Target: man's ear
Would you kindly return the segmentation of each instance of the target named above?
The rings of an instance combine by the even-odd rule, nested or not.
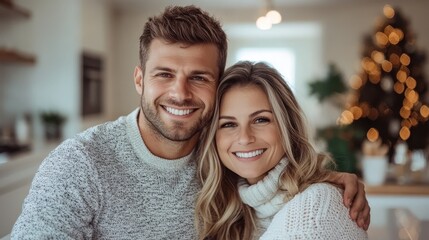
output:
[[[143,73],[141,67],[137,66],[136,65],[134,72],[134,82],[136,91],[141,95],[143,94]]]

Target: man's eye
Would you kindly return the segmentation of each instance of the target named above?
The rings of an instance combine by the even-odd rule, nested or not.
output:
[[[271,122],[269,118],[263,117],[258,117],[260,118],[256,118],[254,122],[257,123],[267,123]]]
[[[222,124],[221,123],[220,128],[230,128],[235,126],[237,125],[231,122],[227,122]]]
[[[191,79],[195,81],[207,81],[207,79],[205,77],[201,76],[192,76]]]
[[[161,73],[156,74],[157,77],[165,78],[169,78],[173,76],[169,73],[163,72]]]

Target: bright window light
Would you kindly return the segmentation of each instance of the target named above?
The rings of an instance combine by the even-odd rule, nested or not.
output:
[[[289,85],[292,90],[294,90],[295,80],[295,58],[294,54],[290,50],[282,48],[243,48],[237,51],[236,61],[246,60],[253,61],[262,61],[267,63],[277,69]]]

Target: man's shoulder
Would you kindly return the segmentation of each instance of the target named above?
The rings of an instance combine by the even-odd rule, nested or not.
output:
[[[89,128],[77,134],[73,139],[80,141],[101,141],[111,139],[116,139],[118,136],[122,136],[126,134],[126,121],[125,117],[121,117],[116,120],[103,123]]]
[[[111,122],[107,122],[87,129],[71,138],[65,140],[61,143],[48,155],[47,159],[56,159],[53,161],[61,161],[61,159],[71,161],[94,159],[100,159],[100,156],[106,154],[117,151],[116,147],[120,149],[120,145],[125,143],[126,135],[126,129],[125,122],[121,117],[119,119]]]

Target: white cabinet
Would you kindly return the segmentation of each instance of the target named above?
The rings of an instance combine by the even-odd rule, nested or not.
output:
[[[371,223],[368,232],[370,239],[379,240],[412,239],[418,240],[429,239],[429,185],[416,185],[404,186],[386,185],[377,187],[369,187],[366,189],[368,201],[371,208]]]

